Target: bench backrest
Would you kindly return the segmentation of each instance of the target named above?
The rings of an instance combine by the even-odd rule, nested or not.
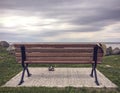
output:
[[[21,63],[22,59],[22,57],[24,57],[24,61],[27,63],[41,63],[46,64],[54,63],[58,64],[57,63],[61,64],[72,63],[85,63],[83,64],[88,63],[94,63],[94,59],[95,53],[94,48],[98,45],[94,44],[73,44],[75,43],[71,44],[61,44],[58,43],[54,44],[14,44],[15,49],[15,53],[17,61],[20,63]],[[101,63],[102,59],[103,53],[102,49],[99,47],[98,46],[97,57],[97,63]],[[21,54],[24,53],[26,54]],[[24,49],[25,47],[25,51]],[[21,50],[22,49],[24,50]]]

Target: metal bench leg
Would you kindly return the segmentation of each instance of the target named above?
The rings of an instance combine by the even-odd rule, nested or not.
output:
[[[25,72],[25,68],[24,66],[22,74],[21,79],[18,85],[21,85],[24,81],[24,76]]]
[[[20,85],[24,82],[24,78],[25,70],[27,71],[27,76],[30,77],[31,75],[29,72],[28,67],[28,63],[23,62],[26,60],[26,55],[25,46],[23,44],[21,47],[21,56],[22,60],[21,64],[23,68],[23,70],[22,74],[21,79],[18,85]]]
[[[98,81],[96,68],[97,65],[95,61],[95,63],[93,69],[93,70],[95,77],[95,81],[96,85],[100,85]]]
[[[97,65],[97,57],[98,51],[98,47],[97,44],[94,48],[93,58],[94,62],[92,65],[91,77],[93,77],[93,72],[95,76],[95,81],[96,85],[100,85],[98,81],[96,69]]]
[[[21,85],[24,81],[25,69],[27,72],[27,76],[30,77],[31,75],[29,72],[28,68],[28,64],[26,64],[25,68],[23,65],[23,70],[22,74],[21,79],[18,85]]]
[[[95,79],[95,83],[98,85],[100,85],[98,81],[97,75],[96,68],[94,69]]]
[[[94,64],[92,64],[92,70],[90,75],[92,78],[94,73],[95,77],[95,81],[96,85],[100,85],[98,81],[96,69],[96,65]]]
[[[93,63],[92,65],[92,70],[90,76],[93,77],[94,65]]]

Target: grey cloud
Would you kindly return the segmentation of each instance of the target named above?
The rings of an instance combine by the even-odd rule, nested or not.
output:
[[[10,2],[7,0],[1,0],[0,3],[0,7],[11,9],[10,8],[13,7],[12,10],[18,11],[17,10],[17,9],[20,10],[27,12],[25,11],[32,11],[33,16],[34,14],[34,13],[38,12],[38,16],[43,15],[46,17],[51,18],[59,18],[64,21],[73,19],[73,23],[74,21],[76,24],[78,19],[80,23],[81,21],[81,24],[89,23],[95,20],[96,21],[98,21],[102,19],[108,19],[112,17],[117,18],[115,17],[119,18],[119,12],[120,8],[119,6],[120,0],[105,0],[107,1],[101,0],[93,0],[90,2],[87,0],[75,0],[77,1],[71,0],[41,0],[43,1],[37,0],[23,0],[25,1],[19,0],[11,0],[11,2]],[[111,10],[111,7],[114,7],[113,10]],[[117,9],[119,10],[116,10]]]
[[[49,30],[45,31],[41,33],[41,31],[39,34],[39,32],[32,34],[33,36],[38,37],[52,37],[62,35],[69,33],[73,32],[71,33],[76,33],[87,32],[85,33],[90,32],[95,32],[101,30],[101,28],[97,28],[89,27],[87,28],[78,29],[74,29],[70,30],[72,29],[68,30],[51,30],[53,31]]]
[[[6,0],[1,0],[0,3],[1,1],[0,6],[2,8],[14,8],[18,9],[16,8],[21,9],[19,8],[24,9],[29,9],[27,10],[32,9],[39,10],[43,9],[47,10],[57,6],[61,6],[65,4],[65,5],[69,4],[68,5],[72,3],[73,5],[73,3],[82,2],[78,0],[75,1],[77,2],[72,1],[74,0],[69,1],[71,0],[41,0],[43,1],[37,0],[32,1],[34,0],[23,0],[25,1],[19,0],[10,0],[12,1]]]
[[[19,42],[17,41],[22,42],[26,42],[37,41],[41,41],[42,43],[43,39],[44,38],[37,37],[36,39],[34,35],[30,37],[30,34],[29,36],[24,34],[19,34],[8,32],[0,32],[0,42],[2,40],[6,40],[12,42]]]
[[[86,7],[85,8],[87,7],[89,8],[91,7],[95,8],[100,6],[105,7],[111,7],[115,6],[115,7],[119,5],[120,1],[118,0],[96,0],[98,1],[94,0],[91,1],[87,0],[74,0],[76,1],[72,0],[33,0],[35,1],[31,0],[23,0],[25,1],[21,0],[10,0],[12,1],[6,0],[0,0],[1,4],[0,2],[0,7],[3,8],[19,8],[28,9],[32,9],[32,8],[36,10],[39,10],[44,8],[44,9],[46,8],[48,10],[52,8],[56,9],[57,8],[61,8],[59,9],[63,8],[64,10],[64,7],[69,7],[69,9],[71,9],[70,7],[74,6],[75,5],[79,5],[79,7],[84,7],[82,8]]]
[[[100,10],[96,11],[97,12],[92,15],[89,15],[81,17],[82,16],[78,17],[77,17],[71,21],[71,23],[76,24],[83,25],[95,23],[102,22],[104,23],[105,21],[105,23],[110,20],[111,21],[115,22],[113,21],[119,21],[120,19],[120,9],[114,10],[115,9],[111,10],[103,10],[105,9],[102,10],[98,11]]]
[[[10,38],[15,37],[18,38],[16,37],[21,37],[22,35],[23,34],[19,34],[8,31],[6,32],[2,31],[4,32],[0,32],[0,39],[3,38],[7,38],[12,37]]]
[[[7,41],[19,41],[20,40],[19,38],[21,35],[18,35],[19,34],[11,33],[11,32],[0,32],[0,40],[7,40]],[[17,39],[18,38],[18,39]]]
[[[14,14],[22,16],[32,16],[41,17],[45,19],[49,18],[50,19],[57,19],[61,21],[54,23],[58,25],[63,23],[67,23],[74,26],[78,26],[78,28],[71,28],[67,30],[57,30],[57,27],[55,31],[49,30],[44,30],[44,32],[40,33],[34,33],[32,36],[37,38],[38,37],[47,37],[61,35],[68,32],[76,32],[74,33],[81,32],[95,32],[103,30],[105,26],[108,26],[115,23],[120,22],[120,0],[79,0],[33,0],[0,0],[0,11],[1,15]],[[20,34],[15,34],[10,32],[13,28],[4,28],[1,23],[0,35],[1,36],[0,38],[11,37],[11,39],[13,34],[15,38],[23,37],[23,34],[19,35]],[[50,24],[38,24],[40,23],[33,25],[35,26],[46,26]],[[3,29],[9,32],[9,33],[3,33],[2,29]],[[31,34],[30,37],[25,36],[24,39],[29,40],[27,39],[31,37]],[[117,31],[119,32],[120,29],[118,27]],[[84,26],[81,28],[79,28],[79,26]],[[27,30],[25,29],[19,28],[22,30]],[[31,38],[34,40],[35,40],[35,38]],[[41,40],[43,39],[41,38],[40,38]],[[84,39],[83,39],[83,40],[87,41]]]

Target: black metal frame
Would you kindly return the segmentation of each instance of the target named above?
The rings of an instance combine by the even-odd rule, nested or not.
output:
[[[22,74],[21,79],[18,85],[20,85],[24,82],[24,78],[25,70],[27,71],[27,76],[30,77],[31,75],[29,72],[28,67],[28,63],[23,62],[26,60],[26,53],[25,46],[23,45],[20,47],[21,51],[21,55],[22,63],[21,64],[23,68],[23,70]],[[97,65],[97,60],[98,48],[99,48],[97,44],[94,48],[93,57],[94,64],[93,62],[92,65],[92,70],[90,75],[92,78],[94,73],[95,77],[95,81],[96,85],[99,85],[99,82],[98,81],[96,69]]]
[[[24,82],[24,78],[25,70],[27,71],[27,76],[30,77],[31,75],[29,72],[28,67],[28,63],[23,62],[26,60],[26,53],[25,46],[23,45],[20,47],[21,51],[21,55],[22,63],[21,64],[23,68],[23,70],[22,74],[21,79],[18,85],[20,85]]]
[[[92,70],[90,75],[92,78],[94,73],[95,77],[95,81],[96,85],[100,85],[98,81],[96,69],[97,65],[97,60],[98,56],[97,58],[98,51],[98,47],[99,48],[97,44],[94,48],[93,59],[94,63],[92,63]]]

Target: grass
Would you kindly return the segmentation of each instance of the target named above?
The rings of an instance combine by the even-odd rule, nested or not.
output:
[[[16,62],[14,56],[12,56],[6,51],[4,50],[6,49],[1,48],[0,51],[0,85],[4,84],[4,83],[14,76],[19,72],[20,72],[21,68],[20,69],[20,64],[16,64]]]
[[[70,87],[60,88],[52,87],[54,88],[46,87],[20,87],[16,88],[10,87],[0,87],[0,93],[120,93],[120,55],[116,55],[112,56],[105,56],[103,59],[103,60],[102,64],[98,65],[98,67],[99,71],[100,71],[113,82],[119,87],[115,89],[101,88],[103,89],[89,88],[78,88]],[[19,64],[17,64],[16,60],[15,62],[15,57],[9,54],[4,48],[0,48],[0,86],[2,86],[4,84],[10,79],[22,70],[21,65]],[[59,64],[54,66],[59,67],[81,67],[85,66],[89,67],[91,65],[83,65],[79,64],[81,65],[76,64],[64,65],[66,64],[60,65]],[[42,67],[45,66],[43,67],[47,67],[50,65],[40,65],[40,64],[36,66]],[[37,65],[33,65],[31,66],[35,66]]]

